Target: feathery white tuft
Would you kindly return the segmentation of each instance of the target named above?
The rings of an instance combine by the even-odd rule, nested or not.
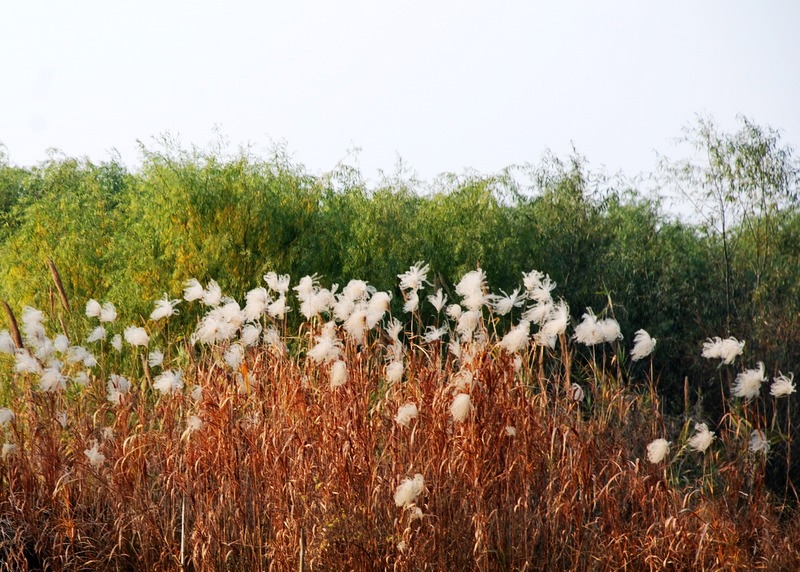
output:
[[[174,394],[179,392],[183,389],[184,385],[181,371],[166,370],[155,378],[152,386],[163,394]]]
[[[469,394],[459,393],[453,400],[450,407],[450,412],[454,421],[459,422],[464,422],[467,420],[472,409],[471,399]]]
[[[164,354],[158,349],[156,349],[148,354],[148,364],[150,368],[159,367],[163,364]]]
[[[647,457],[649,462],[653,464],[657,464],[664,460],[670,449],[670,444],[671,443],[662,438],[654,440],[647,445]]]
[[[99,317],[100,322],[108,323],[116,321],[117,317],[117,312],[115,307],[112,302],[107,302],[103,304],[101,313]]]
[[[764,362],[759,362],[757,368],[744,370],[737,375],[732,390],[733,396],[741,397],[749,400],[758,396],[763,382],[766,381]]]
[[[796,389],[793,380],[794,375],[790,372],[788,376],[780,373],[779,375],[773,379],[773,383],[770,389],[770,394],[776,398],[790,395],[790,394],[795,392]]]
[[[348,371],[345,362],[340,360],[334,362],[331,367],[330,374],[330,384],[331,388],[336,388],[345,384],[348,380]]]
[[[184,283],[183,298],[189,302],[202,299],[204,294],[204,289],[197,279],[191,278]]]
[[[99,446],[97,442],[95,441],[92,447],[84,450],[84,453],[92,467],[99,468],[105,462],[106,458],[98,449]]]
[[[406,403],[398,409],[395,419],[397,424],[404,427],[408,427],[411,421],[418,417],[418,409],[416,403]]]
[[[694,423],[695,434],[688,439],[688,446],[695,451],[700,452],[705,452],[711,444],[715,437],[715,433],[709,430],[707,424],[703,423]]]
[[[148,346],[150,338],[145,329],[141,327],[129,326],[124,329],[124,338],[131,346]]]
[[[394,501],[398,507],[407,507],[415,502],[418,496],[423,492],[425,487],[423,475],[418,473],[412,478],[405,478],[396,489],[394,496]]]
[[[714,337],[703,344],[702,357],[709,359],[721,359],[723,364],[731,364],[737,356],[742,354],[745,343],[744,341],[739,342],[736,338],[732,337],[723,340],[719,337]]]
[[[634,338],[634,346],[630,354],[633,361],[638,361],[648,356],[653,352],[656,345],[656,339],[652,338],[644,329],[636,331]]]
[[[176,314],[177,310],[174,309],[181,301],[177,299],[170,300],[167,294],[165,293],[163,298],[155,302],[155,308],[150,315],[149,319],[155,321],[170,317]]]
[[[0,408],[0,427],[8,425],[12,423],[15,419],[15,415],[13,411],[9,409],[4,407],[5,408]]]
[[[770,445],[765,433],[760,430],[753,430],[751,433],[749,443],[749,450],[754,453],[758,453],[762,452],[765,454],[769,453]]]
[[[87,317],[95,317],[99,318],[101,314],[102,310],[102,306],[96,299],[91,299],[87,301],[85,308],[85,313]]]

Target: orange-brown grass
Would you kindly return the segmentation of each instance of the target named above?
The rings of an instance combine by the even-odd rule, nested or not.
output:
[[[58,570],[796,570],[800,564],[800,544],[795,541],[798,518],[780,518],[777,502],[757,486],[763,466],[745,454],[703,460],[696,452],[694,465],[713,465],[703,476],[681,477],[670,464],[648,464],[644,448],[661,426],[657,403],[649,392],[624,386],[617,370],[610,374],[574,354],[563,361],[532,346],[518,371],[511,356],[498,347],[478,348],[470,363],[459,363],[437,343],[421,346],[410,342],[402,382],[389,386],[384,377],[385,347],[377,340],[362,348],[348,341],[343,354],[350,374],[347,384],[331,389],[328,366],[258,347],[247,352],[246,386],[223,363],[218,349],[199,352],[184,371],[186,383],[202,385],[202,398],[196,403],[187,392],[164,396],[138,384],[119,406],[106,401],[104,379],[94,379],[85,389],[58,395],[22,390],[8,431],[19,448],[0,463],[2,557],[8,570],[37,566]],[[473,382],[459,390],[470,394],[473,408],[466,422],[453,422],[450,407],[461,370],[472,371]],[[426,486],[411,508],[397,507],[393,494],[402,480],[420,473]],[[588,401],[575,403],[564,392],[564,376],[584,384]],[[419,407],[419,415],[404,428],[393,421],[399,407],[410,401]],[[107,460],[94,468],[84,453],[95,439]],[[202,418],[203,427],[187,434],[186,423],[190,414]],[[59,410],[67,413],[66,429],[56,420]],[[25,376],[15,379],[20,386],[30,383]]]

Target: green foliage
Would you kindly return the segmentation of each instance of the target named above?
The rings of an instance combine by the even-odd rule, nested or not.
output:
[[[31,169],[11,166],[0,156],[0,294],[17,312],[25,303],[50,308],[53,284],[46,262],[51,257],[61,273],[70,302],[78,308],[89,298],[113,301],[127,321],[143,321],[166,290],[171,298],[179,297],[186,279],[218,280],[224,292],[240,300],[270,269],[297,278],[317,272],[327,285],[360,278],[395,294],[394,309],[400,311],[396,276],[421,259],[431,265],[431,280],[454,300],[453,284],[466,272],[481,266],[495,289],[510,292],[521,284],[520,270],[540,269],[557,282],[576,322],[586,307],[611,313],[620,321],[626,342],[642,327],[660,340],[654,363],[662,378],[662,388],[681,403],[683,376],[690,375],[699,388],[715,375],[699,357],[699,345],[706,337],[732,334],[744,339],[777,370],[795,368],[800,354],[800,250],[800,215],[794,206],[797,193],[797,163],[777,132],[744,119],[737,133],[721,133],[711,121],[700,121],[686,132],[695,155],[667,166],[663,188],[680,188],[704,217],[697,226],[667,218],[656,200],[639,193],[634,184],[593,173],[584,159],[576,154],[564,160],[548,156],[540,163],[488,176],[471,173],[442,176],[428,189],[403,172],[368,186],[357,170],[344,165],[322,176],[312,176],[279,151],[264,160],[243,151],[231,156],[219,150],[183,149],[168,141],[159,150],[143,150],[142,166],[132,173],[115,160],[99,164],[59,156]],[[177,324],[191,328],[197,315],[182,313]],[[431,309],[423,297],[423,314]]]

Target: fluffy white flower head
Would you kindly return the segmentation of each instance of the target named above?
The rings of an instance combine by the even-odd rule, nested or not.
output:
[[[788,376],[780,373],[779,375],[773,379],[773,383],[770,389],[770,394],[775,397],[780,397],[787,396],[795,392],[796,389],[793,380],[794,375],[790,372]]]
[[[653,464],[658,464],[664,459],[669,452],[670,444],[671,443],[662,438],[654,440],[647,445],[647,457],[649,462]]]
[[[640,329],[635,333],[634,340],[634,346],[631,352],[631,358],[634,362],[640,360],[648,356],[653,352],[656,345],[656,339],[652,338],[644,329]]]
[[[698,452],[705,452],[711,444],[715,437],[715,433],[709,430],[707,424],[703,423],[694,423],[695,434],[688,439],[688,444],[690,448]]]
[[[450,412],[454,421],[459,422],[464,422],[467,420],[472,409],[471,399],[469,394],[463,393],[459,393],[453,400],[450,407]]]
[[[760,430],[753,430],[751,433],[749,443],[749,450],[754,453],[761,453],[768,454],[770,447],[770,445],[765,433]]]
[[[147,346],[149,343],[149,336],[143,327],[129,326],[124,329],[124,338],[131,346]]]
[[[418,416],[418,409],[416,403],[407,403],[400,407],[395,417],[396,423],[404,427],[408,427],[411,421]]]
[[[331,388],[336,388],[345,384],[348,380],[348,370],[345,362],[338,360],[333,363],[331,367],[330,378],[330,382]]]
[[[424,476],[418,473],[412,478],[405,478],[396,489],[394,497],[394,501],[398,507],[407,507],[414,503],[419,495],[425,490]]]
[[[709,359],[721,359],[723,364],[731,364],[737,356],[742,354],[745,343],[744,341],[739,342],[736,338],[732,337],[723,340],[719,336],[709,340],[703,344],[702,357]]]
[[[155,308],[150,315],[150,319],[155,321],[170,317],[177,313],[176,307],[180,300],[176,299],[170,300],[167,294],[165,293],[163,298],[155,302]]]
[[[759,362],[757,368],[745,370],[737,375],[732,390],[733,396],[741,397],[749,400],[758,396],[760,391],[761,385],[766,379],[765,374],[765,367],[763,362]]]

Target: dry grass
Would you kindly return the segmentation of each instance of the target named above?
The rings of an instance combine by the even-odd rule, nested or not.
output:
[[[747,452],[747,432],[735,433],[734,426],[746,422],[747,412],[731,412],[729,426],[705,456],[683,448],[676,435],[668,462],[648,464],[645,445],[665,431],[655,392],[627,385],[615,356],[591,358],[571,346],[553,353],[531,344],[520,362],[492,342],[464,347],[474,357],[456,360],[440,342],[425,344],[411,334],[406,341],[404,381],[390,385],[385,380],[386,337],[378,331],[361,348],[349,340],[342,351],[350,375],[347,384],[331,389],[328,368],[304,358],[312,331],[290,342],[297,355],[260,346],[247,351],[247,385],[223,363],[221,347],[199,350],[173,342],[171,352],[183,367],[186,382],[202,386],[202,397],[195,402],[188,388],[174,395],[159,395],[139,368],[130,394],[118,405],[106,401],[105,374],[94,375],[88,386],[51,394],[37,391],[30,375],[16,375],[15,419],[2,431],[18,447],[0,462],[0,531],[5,569],[110,570],[791,570],[800,569],[800,545],[795,540],[798,520],[763,488],[764,460]],[[393,494],[402,480],[420,473],[426,486],[411,507],[397,507]],[[469,393],[473,409],[464,423],[454,422],[449,408],[456,391]],[[420,414],[404,428],[393,421],[399,406],[415,402]],[[565,392],[565,380],[580,382],[588,399],[575,403]],[[94,467],[84,453],[96,441],[106,461]],[[187,433],[187,420],[194,415],[203,420],[202,428]],[[57,419],[66,411],[66,427]]]

